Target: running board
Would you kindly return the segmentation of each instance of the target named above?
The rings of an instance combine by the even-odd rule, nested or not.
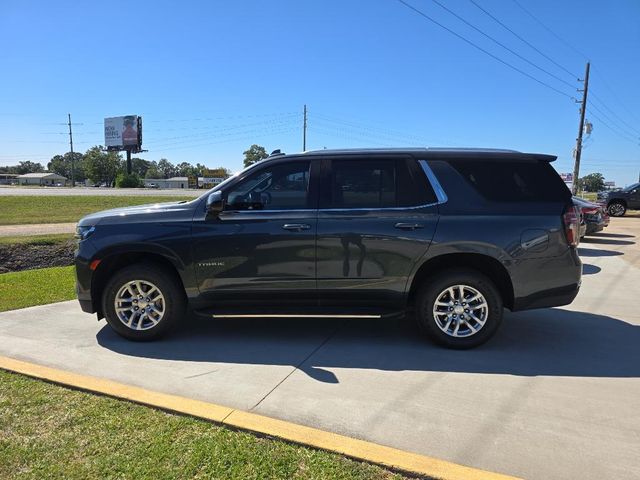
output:
[[[356,314],[352,315],[344,314],[269,314],[261,314],[258,313],[254,314],[212,314],[212,318],[325,318],[348,319],[352,318],[355,319],[379,319],[383,317],[383,315],[377,314]]]

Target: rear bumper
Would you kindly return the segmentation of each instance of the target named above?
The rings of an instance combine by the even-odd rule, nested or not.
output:
[[[541,308],[556,307],[571,304],[579,293],[580,283],[542,291],[527,297],[516,299],[514,303],[514,311]]]
[[[512,277],[514,288],[514,294],[513,311],[560,306],[570,304],[576,297],[581,286],[582,268],[582,263],[575,248],[569,248],[563,256],[548,258],[530,259],[521,263]]]

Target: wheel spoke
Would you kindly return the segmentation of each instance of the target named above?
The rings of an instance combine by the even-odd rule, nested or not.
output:
[[[432,306],[433,318],[439,329],[449,336],[460,338],[474,335],[484,327],[489,314],[487,302],[482,292],[472,286],[461,284],[455,284],[443,290],[436,298]],[[454,314],[458,316],[453,318]]]
[[[117,316],[124,325],[133,330],[147,330],[152,328],[162,321],[165,311],[165,297],[161,291],[157,286],[146,280],[142,280],[132,279],[123,285],[117,293],[114,302],[115,311]]]

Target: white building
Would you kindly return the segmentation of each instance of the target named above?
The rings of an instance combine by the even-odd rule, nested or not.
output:
[[[148,188],[171,189],[187,189],[189,185],[188,177],[173,177],[166,179],[144,179],[144,186]]]
[[[52,186],[59,185],[64,186],[67,179],[63,176],[59,175],[55,173],[45,172],[40,173],[30,173],[16,176],[19,184],[20,185],[29,185]]]

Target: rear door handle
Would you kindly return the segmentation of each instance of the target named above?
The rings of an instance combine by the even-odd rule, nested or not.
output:
[[[424,225],[416,223],[396,223],[394,227],[403,230],[414,230],[424,228]]]
[[[312,227],[308,224],[285,224],[281,227],[286,230],[295,231],[307,230],[311,228]]]

